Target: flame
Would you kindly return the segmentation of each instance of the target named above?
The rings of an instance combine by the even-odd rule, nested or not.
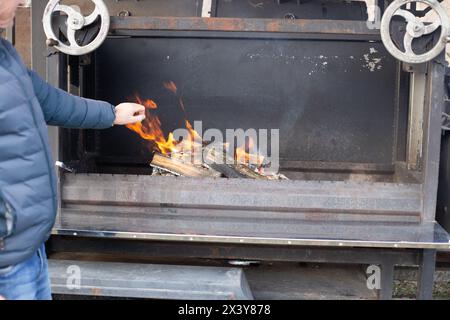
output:
[[[179,104],[184,114],[186,115],[184,104],[182,99],[180,97],[179,100]]]
[[[174,94],[176,95],[177,93],[177,88],[174,82],[172,81],[168,81],[170,82],[164,82],[163,84],[166,89],[170,91]]]
[[[151,99],[143,100],[137,95],[135,95],[135,96],[137,103],[138,103],[146,107],[146,108],[153,109],[157,109],[157,107],[156,103],[152,100]]]
[[[161,153],[167,156],[183,156],[183,154],[191,154],[192,157],[194,152],[202,152],[203,139],[193,127],[187,118],[183,101],[177,94],[178,90],[174,82],[170,81],[163,83],[164,87],[172,93],[177,96],[179,105],[185,117],[185,126],[188,132],[188,136],[181,141],[175,140],[172,132],[169,133],[166,138],[161,127],[161,122],[158,116],[152,112],[158,108],[156,103],[150,99],[143,99],[136,94],[135,96],[136,102],[146,107],[146,119],[141,122],[126,125],[127,128],[137,133],[141,138],[150,142],[153,150]],[[235,148],[234,152],[235,156],[235,162],[238,163],[260,167],[263,163],[264,157],[258,154],[255,144],[250,137],[243,146]],[[228,149],[228,143],[224,143],[225,148]]]
[[[137,102],[143,105],[147,108],[146,111],[146,118],[144,121],[126,125],[127,128],[137,133],[144,139],[150,141],[154,144],[154,148],[158,151],[166,155],[171,153],[175,149],[177,142],[173,137],[171,132],[166,139],[164,135],[159,117],[151,113],[151,109],[157,109],[157,106],[155,102],[149,99],[144,101],[137,97]]]
[[[157,105],[152,99],[142,99],[139,95],[135,94],[135,98],[136,102],[146,107],[146,119],[141,122],[126,125],[127,128],[137,133],[141,138],[151,142],[152,149],[166,155],[171,155],[178,152],[192,152],[196,146],[201,145],[202,140],[200,136],[193,128],[189,121],[185,119],[186,128],[189,132],[189,136],[184,138],[183,143],[180,145],[181,149],[176,147],[180,142],[175,140],[172,132],[170,132],[166,138],[162,129],[160,118],[151,112],[159,107]],[[171,81],[164,83],[164,87],[176,95],[177,92],[177,88],[174,82]],[[179,98],[180,106],[186,118],[183,100]]]
[[[242,164],[249,165],[257,166],[258,167],[262,165],[264,160],[264,157],[259,154],[256,148],[256,146],[252,138],[250,137],[249,136],[247,143],[244,143],[244,146],[238,147],[235,150],[235,161]]]
[[[169,82],[164,82],[163,84],[165,88],[175,95],[177,95],[178,90],[176,84],[172,81],[167,81]],[[183,112],[185,116],[185,118],[187,118],[185,109],[184,104],[184,103],[181,97],[178,98],[179,105]]]
[[[192,126],[188,120],[185,120],[185,124],[187,129],[188,130],[190,135],[193,139],[198,141],[202,141],[202,137],[194,130]]]

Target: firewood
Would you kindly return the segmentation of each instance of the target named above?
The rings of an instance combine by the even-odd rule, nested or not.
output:
[[[176,147],[176,151],[173,152],[170,156],[171,158],[176,159],[183,163],[192,163],[194,160],[194,155],[197,154],[201,156],[201,155],[203,151],[203,146],[202,144],[195,141],[187,140],[182,140]]]
[[[207,146],[206,158],[210,164],[209,165],[211,168],[221,173],[226,177],[231,178],[246,178],[266,180],[269,178],[256,172],[246,165],[237,162],[233,159],[227,155],[226,149],[225,145],[221,144],[213,144]]]
[[[223,164],[212,163],[208,165],[214,170],[221,173],[224,177],[229,178],[248,178],[248,176],[239,172],[234,166],[235,165]]]
[[[220,173],[214,170],[205,168],[188,163],[184,163],[177,159],[170,158],[159,153],[155,153],[151,162],[150,165],[155,168],[165,171],[169,172],[176,175],[190,177],[220,177]]]
[[[246,164],[238,162],[227,154],[226,148],[224,144],[215,144],[204,146],[195,143],[190,151],[187,147],[183,151],[171,154],[169,157],[156,152],[150,165],[159,171],[155,171],[157,175],[173,175],[191,177],[215,177],[238,178],[243,178],[263,180],[271,180],[288,179],[281,175],[265,175],[257,172]],[[198,152],[204,157],[203,160],[207,162],[200,165],[193,164],[194,156],[193,152]]]

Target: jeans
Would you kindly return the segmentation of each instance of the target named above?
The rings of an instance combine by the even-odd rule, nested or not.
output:
[[[45,247],[43,243],[42,245],[34,255],[27,260],[16,265],[4,268],[0,268],[0,296],[2,296],[8,300],[51,300],[51,290],[48,269],[48,263],[45,251]]]

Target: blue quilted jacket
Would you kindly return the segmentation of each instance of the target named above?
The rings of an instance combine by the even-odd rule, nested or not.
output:
[[[20,263],[30,257],[49,236],[55,218],[57,207],[57,199],[56,176],[48,139],[47,124],[71,128],[88,128],[97,129],[111,127],[115,117],[113,107],[110,103],[79,98],[51,86],[44,81],[35,73],[27,69],[10,43],[0,38],[0,268]]]

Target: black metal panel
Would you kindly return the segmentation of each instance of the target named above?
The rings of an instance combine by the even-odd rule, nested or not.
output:
[[[323,19],[352,20],[367,20],[367,10],[366,3],[354,1],[350,2],[339,1],[293,0],[284,1],[270,0],[251,0],[247,1],[237,0],[214,0],[213,12],[214,16],[221,17],[259,18],[286,18],[290,19],[294,18]]]
[[[159,105],[159,115],[167,132],[182,125],[183,119],[175,97],[162,87],[164,81],[175,81],[184,100],[189,120],[203,120],[203,129],[212,128],[253,128],[280,129],[280,150],[282,159],[317,161],[380,163],[392,163],[394,146],[396,77],[396,62],[385,50],[381,43],[336,41],[243,39],[184,38],[180,37],[166,38],[110,38],[96,53],[96,98],[116,103],[129,99],[136,93],[145,98],[153,98]],[[114,128],[101,132],[99,144],[102,155],[137,158],[139,154],[148,154],[141,139],[125,128]]]

